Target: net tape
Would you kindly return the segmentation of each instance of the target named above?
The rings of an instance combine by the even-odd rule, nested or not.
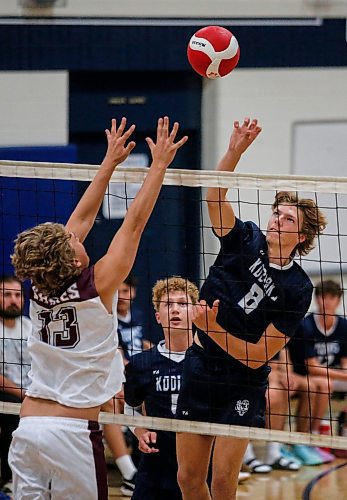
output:
[[[193,433],[204,435],[245,438],[253,440],[275,441],[290,444],[300,444],[312,446],[320,446],[338,449],[347,449],[347,437],[301,433],[302,432],[284,431],[232,425],[218,424],[196,421],[191,421],[145,416],[133,416],[122,414],[116,414],[101,412],[99,419],[100,424],[114,424],[175,432]],[[13,414],[19,414],[21,404],[17,403],[12,403],[0,402],[0,413]]]
[[[218,172],[206,170],[170,169],[165,174],[164,185],[170,185],[192,187],[208,187],[258,189],[301,191],[308,191],[324,193],[347,193],[347,177],[320,177],[285,175],[272,175],[247,173],[243,174],[232,172]],[[91,181],[99,169],[99,165],[35,162],[0,160],[0,176],[5,177],[35,178],[65,180]],[[121,183],[142,183],[149,168],[127,167],[117,167],[110,182]]]

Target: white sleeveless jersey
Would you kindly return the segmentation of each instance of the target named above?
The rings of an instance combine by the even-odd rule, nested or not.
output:
[[[123,365],[119,362],[116,309],[117,295],[114,300],[112,315],[108,313],[96,290],[94,282],[94,266],[84,270],[78,278],[63,291],[59,297],[48,297],[40,293],[36,288],[32,286],[30,305],[30,315],[34,328],[28,339],[28,348],[32,361],[31,369],[29,375],[31,382],[27,392],[28,396],[53,400],[70,407],[87,408],[97,406],[107,401],[120,390],[123,379]]]

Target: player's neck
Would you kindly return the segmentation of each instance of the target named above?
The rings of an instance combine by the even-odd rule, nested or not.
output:
[[[324,330],[325,331],[329,331],[333,326],[335,322],[336,317],[335,315],[327,314],[323,312],[320,312],[318,316],[318,319],[319,323]]]
[[[268,246],[268,254],[269,262],[278,266],[283,267],[284,267],[290,263],[292,259],[291,254],[292,250],[290,250],[282,246],[276,246]]]
[[[16,323],[16,318],[5,318],[1,317],[0,320],[3,324],[5,327],[10,328],[14,328]]]
[[[169,351],[176,352],[182,352],[186,351],[192,342],[192,335],[191,331],[188,336],[186,331],[178,332],[178,331],[173,334],[169,335],[165,335],[165,346]]]
[[[269,255],[269,262],[278,266],[283,267],[287,266],[291,261],[292,260],[290,256],[278,255]]]
[[[129,314],[131,309],[130,306],[128,307],[117,307],[117,315],[122,318],[126,318]]]

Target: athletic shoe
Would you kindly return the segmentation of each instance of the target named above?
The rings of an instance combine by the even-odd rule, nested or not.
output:
[[[282,456],[275,461],[275,462],[270,464],[273,469],[273,470],[292,471],[298,471],[301,467],[296,460],[290,460]]]
[[[272,467],[268,464],[264,463],[259,460],[255,458],[244,463],[245,465],[251,473],[264,474],[270,473],[272,471]]]
[[[238,484],[240,484],[248,480],[251,476],[252,475],[248,472],[246,472],[240,471],[238,477]]]
[[[323,464],[323,460],[319,454],[311,447],[303,445],[293,445],[292,450],[295,456],[297,456],[301,461],[303,465],[310,466],[320,465]]]
[[[135,489],[136,473],[135,473],[133,477],[129,480],[128,480],[123,477],[123,480],[120,490],[123,495],[123,496],[127,496],[131,497],[133,494]]]
[[[301,460],[295,455],[292,453],[288,447],[283,445],[280,449],[281,454],[284,458],[288,458],[287,459],[297,463],[299,466],[303,465]]]
[[[13,492],[13,483],[11,479],[10,481],[9,481],[2,485],[1,490],[3,492],[7,494],[12,494]]]
[[[323,449],[318,447],[314,447],[314,449],[321,457],[323,461],[323,463],[329,463],[335,460],[337,458],[333,454]]]
[[[2,481],[0,481],[0,500],[11,500],[12,498],[13,489],[13,485],[12,481],[5,483]]]

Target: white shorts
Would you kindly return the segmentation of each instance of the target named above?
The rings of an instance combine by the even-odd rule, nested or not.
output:
[[[9,454],[9,463],[13,473],[14,500],[39,500],[43,499],[60,500],[107,500],[107,473],[102,440],[102,435],[97,422],[73,418],[51,417],[34,417],[22,417],[18,429],[14,432]]]

